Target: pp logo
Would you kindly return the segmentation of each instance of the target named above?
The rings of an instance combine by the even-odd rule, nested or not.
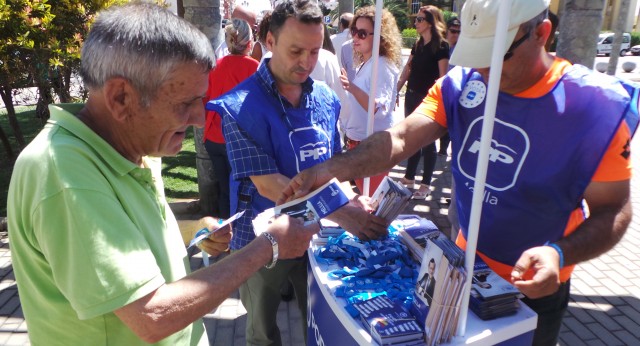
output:
[[[489,160],[487,180],[487,187],[497,191],[502,191],[507,190],[515,185],[516,181],[530,149],[530,141],[526,133],[520,128],[512,124],[507,123],[497,118],[494,125],[494,131],[489,150]],[[481,144],[482,121],[483,117],[473,121],[470,125],[464,139],[462,149],[457,158],[461,173],[469,179],[474,180]]]
[[[469,109],[474,108],[480,105],[485,100],[486,94],[486,85],[482,82],[477,80],[473,80],[468,82],[465,86],[459,99],[459,103],[464,107]]]
[[[297,128],[289,133],[289,140],[291,149],[296,157],[295,163],[297,173],[312,166],[319,162],[329,158],[330,156],[331,141],[327,133],[320,128],[310,126],[308,127]]]

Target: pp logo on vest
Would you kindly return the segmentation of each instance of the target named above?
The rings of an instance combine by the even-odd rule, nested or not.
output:
[[[312,127],[305,127],[303,128],[297,128],[289,133],[289,140],[293,151],[296,157],[296,170],[299,172],[327,159],[330,157],[330,144],[331,142],[328,135],[321,129]]]
[[[459,103],[466,108],[474,108],[480,105],[485,100],[486,94],[486,86],[483,82],[476,80],[472,80],[465,85],[461,95],[459,99]]]
[[[486,186],[496,191],[504,191],[514,186],[530,148],[530,142],[526,133],[520,128],[500,120],[496,119],[490,149]],[[457,158],[461,173],[469,179],[474,180],[481,144],[482,121],[483,117],[479,117],[471,123],[463,141],[462,149]]]

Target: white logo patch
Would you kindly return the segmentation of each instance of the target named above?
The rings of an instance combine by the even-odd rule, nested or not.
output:
[[[486,94],[486,85],[480,81],[474,80],[469,82],[465,85],[464,89],[459,99],[461,105],[466,108],[474,108],[480,105],[485,100]]]

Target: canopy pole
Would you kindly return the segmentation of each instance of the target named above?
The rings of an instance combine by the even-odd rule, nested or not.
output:
[[[484,193],[485,189],[492,135],[495,119],[498,95],[507,37],[512,0],[501,0],[496,25],[496,31],[490,66],[488,89],[486,99],[479,154],[476,171],[475,178],[466,248],[465,265],[467,275],[462,298],[460,316],[457,335],[462,336],[466,333],[466,323],[468,315],[468,309],[475,258]]]

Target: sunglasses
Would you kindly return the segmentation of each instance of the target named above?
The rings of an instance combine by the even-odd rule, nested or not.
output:
[[[425,21],[426,21],[426,17],[420,17],[418,15],[415,19],[416,24],[417,23],[421,23]]]
[[[362,29],[357,29],[356,27],[352,27],[351,30],[351,36],[354,37],[358,36],[357,37],[362,40],[366,39],[368,35],[373,35],[373,33],[368,33],[366,30]]]
[[[450,32],[453,34],[460,34],[461,30],[451,29],[449,29],[449,33]]]
[[[513,43],[509,48],[507,52],[505,53],[503,61],[506,61],[512,57],[516,48],[526,41],[530,36],[531,32],[529,31],[519,39],[514,42]]]

